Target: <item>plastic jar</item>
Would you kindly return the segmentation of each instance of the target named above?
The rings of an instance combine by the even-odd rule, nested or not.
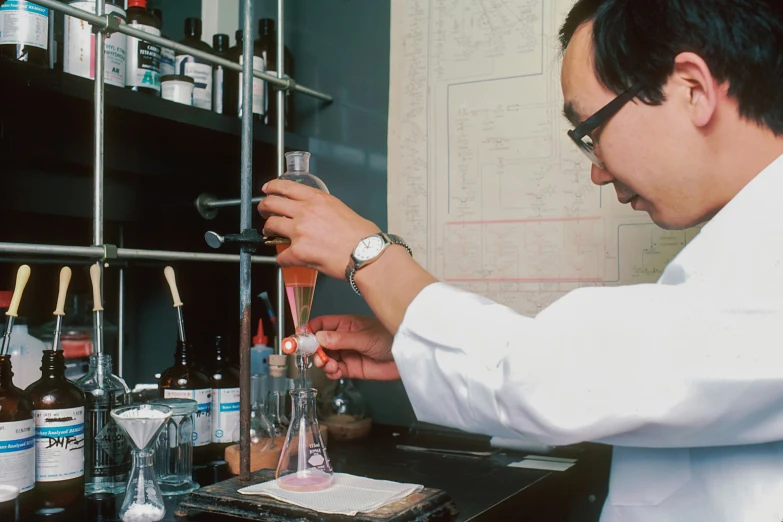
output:
[[[195,83],[192,78],[184,75],[166,75],[161,78],[162,96],[164,99],[191,106]]]

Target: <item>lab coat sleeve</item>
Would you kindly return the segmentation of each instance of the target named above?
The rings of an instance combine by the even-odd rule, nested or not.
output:
[[[640,447],[693,447],[761,443],[783,439],[783,300],[743,298],[723,299],[681,286],[641,285],[611,288],[585,288],[572,291],[534,318],[521,316],[509,308],[440,282],[426,287],[410,305],[393,343],[393,354],[418,420],[494,436],[532,438],[546,444],[562,445],[585,441]]]

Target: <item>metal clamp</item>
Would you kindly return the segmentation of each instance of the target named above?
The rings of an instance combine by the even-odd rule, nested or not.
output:
[[[103,260],[115,259],[119,259],[118,252],[118,247],[115,245],[108,244],[99,245],[104,251]]]
[[[250,252],[254,252],[257,246],[264,244],[264,237],[258,233],[255,229],[247,229],[238,234],[228,234],[223,236],[213,231],[209,231],[205,233],[205,239],[208,245],[213,248],[218,249],[226,243],[238,243],[243,251]]]
[[[113,13],[108,13],[100,17],[104,21],[104,25],[103,27],[96,25],[98,24],[92,26],[92,32],[97,34],[98,33],[105,33],[107,37],[114,33],[119,32],[119,28],[123,20]]]

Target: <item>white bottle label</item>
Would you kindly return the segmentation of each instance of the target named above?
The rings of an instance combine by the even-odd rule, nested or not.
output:
[[[224,82],[224,69],[219,66],[215,66],[213,74],[213,111],[219,114],[224,114],[223,102]]]
[[[234,438],[234,433],[239,423],[240,397],[240,388],[227,388],[225,389],[212,389],[212,441],[217,443],[238,442],[239,438]]]
[[[175,50],[167,48],[162,48],[161,54],[160,71],[161,76],[171,75],[175,74],[175,63],[176,65]]]
[[[64,25],[64,59],[63,68],[65,72],[86,78],[94,79],[95,57],[94,51],[95,35],[90,24],[82,20],[66,15]],[[127,63],[127,36],[118,32],[110,34],[105,40],[105,82],[114,86],[124,87],[125,83]],[[118,17],[125,24],[125,12],[120,7],[107,3],[105,7],[107,14],[112,14]],[[95,13],[95,2],[89,1],[71,2],[69,6]]]
[[[194,80],[195,85],[193,93],[193,106],[208,110],[212,110],[212,66],[210,65],[195,62],[195,58],[189,55],[181,55],[176,57],[176,73],[190,77]]]
[[[207,445],[211,443],[211,401],[212,389],[184,390],[176,390],[166,389],[164,392],[164,398],[182,398],[195,400],[198,405],[198,410],[195,414],[195,423],[193,435],[193,446],[195,447]]]
[[[19,488],[21,492],[27,491],[33,488],[35,483],[35,424],[33,418],[28,420],[0,423],[0,484],[7,484]]]
[[[44,49],[48,49],[49,25],[49,9],[24,0],[7,0],[0,7],[0,44],[19,44]]]
[[[84,407],[47,410],[34,410],[34,416],[36,435],[36,481],[41,482],[50,482],[66,480],[82,476],[84,472]]]
[[[144,42],[132,37],[127,37],[127,56],[126,87],[143,87],[160,91],[160,72],[161,50],[159,46]],[[133,23],[131,27],[156,36],[160,36],[160,30],[151,26]]]
[[[266,101],[265,98],[265,81],[254,77],[252,85],[253,95],[253,111],[255,114],[264,115],[265,113],[264,109]],[[266,66],[263,57],[259,56],[253,56],[253,69],[265,72]],[[241,118],[242,112],[243,94],[242,83],[243,73],[239,72],[239,84],[238,113]],[[241,55],[239,60],[240,66],[243,64],[243,58]]]

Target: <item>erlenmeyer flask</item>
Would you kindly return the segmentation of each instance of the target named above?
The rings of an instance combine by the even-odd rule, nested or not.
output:
[[[155,476],[153,461],[153,447],[162,429],[172,414],[171,408],[161,405],[143,404],[112,409],[111,416],[117,424],[127,435],[133,449],[133,465],[130,479],[127,485],[125,496],[119,515],[122,522],[157,522],[165,517],[165,507],[161,492]]]
[[[305,267],[289,267],[282,269],[285,288],[296,332],[305,332],[309,320],[318,271]],[[287,170],[279,179],[297,182],[329,193],[327,188],[323,181],[309,172],[310,153],[302,151],[293,151],[285,154],[286,158]],[[283,252],[291,246],[287,244],[276,245],[278,255]]]
[[[324,489],[330,486],[333,480],[333,473],[316,415],[316,389],[295,389],[290,392],[293,404],[293,414],[276,472],[276,478],[281,488],[294,491],[315,491]]]

